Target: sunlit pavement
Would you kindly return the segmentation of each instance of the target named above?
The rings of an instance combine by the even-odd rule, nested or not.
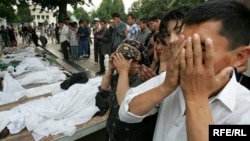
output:
[[[52,41],[50,37],[48,37],[48,43],[44,49],[45,50],[47,51],[55,57],[55,61],[60,65],[66,70],[73,73],[82,72],[86,72],[89,78],[95,77],[97,72],[99,71],[99,64],[95,64],[94,59],[94,49],[93,44],[90,44],[90,58],[86,59],[84,58],[77,60],[68,59],[70,60],[64,60],[61,50],[60,44],[58,44],[52,43]],[[27,45],[22,43],[22,39],[18,36],[18,45],[21,46],[27,46]],[[32,44],[29,46],[34,46],[34,44]],[[39,44],[41,44],[40,42],[39,40]]]

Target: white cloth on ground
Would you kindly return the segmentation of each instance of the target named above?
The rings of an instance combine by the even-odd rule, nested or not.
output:
[[[25,75],[24,77],[20,78],[16,78],[17,81],[23,86],[31,84],[48,83],[53,83],[66,80],[66,76],[61,69],[56,66],[50,66],[48,67],[47,67],[42,70],[33,71],[26,74]]]
[[[63,82],[61,81],[58,82],[40,86],[27,89],[24,89],[18,81],[10,76],[8,72],[1,72],[0,76],[1,75],[5,75],[5,76],[3,80],[3,86],[5,86],[3,92],[0,92],[0,105],[1,105],[17,101],[22,97],[24,96],[31,97],[37,96],[45,94],[50,93],[53,95],[57,94],[63,91],[65,91],[64,90],[60,88],[60,84]]]
[[[17,76],[22,74],[26,72],[29,72],[37,70],[42,70],[49,66],[49,65],[48,61],[46,64],[45,61],[41,60],[41,58],[33,57],[27,57],[25,58],[24,58],[22,62],[18,65],[15,68],[15,72],[12,73],[12,75]]]
[[[11,134],[19,133],[25,126],[32,134],[35,140],[40,140],[43,136],[54,135],[60,133],[70,136],[74,134],[76,130],[75,124],[76,125],[83,123],[91,119],[95,113],[99,110],[95,105],[95,96],[98,91],[98,87],[101,83],[101,77],[97,77],[89,80],[86,84],[76,84],[72,85],[69,89],[58,94],[49,97],[31,101],[13,108],[11,110],[5,111],[0,112],[0,118],[1,116],[0,125],[0,132],[7,126]]]
[[[29,47],[28,48],[22,49],[20,49],[16,51],[12,52],[12,54],[8,54],[4,57],[6,58],[1,58],[1,61],[6,64],[7,64],[13,61],[21,61],[25,59],[27,57],[34,57],[36,55],[35,50],[35,48]]]
[[[26,96],[29,97],[33,97],[45,94],[50,93],[53,95],[57,94],[63,91],[66,91],[60,88],[60,84],[63,82],[61,81],[58,82],[45,85],[43,85],[36,87],[30,88],[25,90],[26,92]]]
[[[25,90],[18,81],[12,78],[8,72],[4,71],[5,72],[1,72],[3,76],[3,90],[4,91],[0,92],[0,105],[1,105],[11,102],[17,101],[17,100],[25,95]]]

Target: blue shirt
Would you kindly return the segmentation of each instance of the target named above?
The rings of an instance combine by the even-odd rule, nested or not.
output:
[[[83,41],[88,40],[88,38],[90,35],[89,31],[87,27],[79,27],[77,33],[78,37],[79,35],[79,40]]]

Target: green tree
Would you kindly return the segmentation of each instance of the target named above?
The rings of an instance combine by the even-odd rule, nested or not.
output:
[[[67,17],[71,17],[73,14],[71,11],[67,11]]]
[[[13,5],[16,5],[16,0],[1,0],[0,3],[0,17],[5,18],[6,18],[7,21],[14,21],[12,20],[17,18],[15,11],[15,8],[14,10]]]
[[[128,10],[128,12],[134,13],[133,14],[137,17],[141,17],[140,14],[140,8],[141,4],[140,1],[136,1],[134,2],[133,2],[131,6]]]
[[[133,12],[134,13],[140,18],[144,17],[149,18],[156,14],[160,11],[166,11],[173,7],[181,5],[194,6],[200,3],[207,1],[208,0],[139,0],[134,2],[129,10],[129,12]]]
[[[112,0],[102,0],[102,1],[98,9],[97,9],[95,17],[99,17],[101,19],[111,19],[111,14],[113,11],[113,7]]]
[[[91,20],[97,17],[99,17],[96,10],[93,10],[89,12],[89,13]]]
[[[87,14],[87,10],[86,12],[82,7],[79,7],[75,9],[73,13],[73,14],[78,20],[82,19],[85,20],[83,19],[90,20],[90,17],[88,13]]]
[[[24,4],[17,7],[17,12],[18,20],[21,22],[29,23],[33,21],[34,20],[34,16],[31,15],[31,10],[30,12],[29,6],[28,4]]]
[[[72,6],[75,10],[76,9],[78,4],[80,5],[84,5],[84,4],[88,5],[92,3],[90,2],[93,0],[32,0],[32,4],[36,5],[40,5],[42,8],[42,10],[46,9],[50,10],[54,10],[58,8],[60,8],[54,12],[56,13],[54,14],[59,14],[57,15],[59,20],[62,20],[66,18],[67,16],[67,6],[68,4]],[[27,0],[26,0],[20,0],[18,1],[27,2]]]
[[[140,0],[135,2],[134,2],[129,10],[129,12],[135,13],[136,14],[138,18],[144,18],[142,17],[149,18],[151,17],[160,11],[166,11],[167,7],[167,1],[165,0]]]
[[[121,19],[125,20],[126,18],[125,10],[123,0],[113,0],[113,5],[112,3],[113,7],[113,12],[111,13],[116,12],[117,12],[121,15]]]
[[[90,13],[92,18],[98,17],[98,18],[102,19],[104,18],[108,20],[112,18],[111,15],[112,13],[117,12],[121,14],[122,19],[124,19],[126,16],[124,8],[124,4],[122,0],[102,0],[102,1],[99,7],[96,11],[93,11]]]

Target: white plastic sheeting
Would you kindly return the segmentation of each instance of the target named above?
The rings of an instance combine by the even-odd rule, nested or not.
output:
[[[63,73],[64,72],[57,67],[55,66],[49,66],[51,67],[47,67],[42,70],[33,71],[29,73],[25,74],[25,76],[21,78],[16,78],[19,83],[23,86],[31,84],[48,83],[53,83],[66,80],[66,75]]]
[[[83,123],[91,119],[94,114],[99,110],[95,105],[95,96],[98,91],[98,87],[101,83],[101,77],[97,77],[89,80],[86,84],[76,84],[72,85],[69,89],[58,94],[45,98],[38,99],[18,106],[7,111],[0,112],[0,118],[1,116],[0,125],[0,131],[7,126],[11,134],[19,133],[25,126],[32,134],[36,141],[45,136],[58,134],[63,133],[66,135],[70,136],[74,134],[76,130],[75,124],[76,125]]]
[[[25,90],[18,81],[12,78],[8,72],[4,71],[5,72],[1,72],[1,76],[3,77],[3,81],[2,83],[3,87],[3,91],[0,92],[0,105],[5,104],[11,102],[17,101],[17,100],[25,95],[25,91],[23,90]]]
[[[24,49],[20,49],[16,51],[13,51],[12,54],[9,54],[4,57],[6,58],[1,58],[1,61],[6,64],[10,63],[12,61],[21,61],[25,59],[27,57],[34,57],[36,55],[35,50],[35,48],[29,47],[28,47]]]
[[[29,72],[39,70],[44,70],[47,66],[48,68],[49,64],[48,61],[46,64],[45,62],[40,59],[42,58],[32,57],[28,57],[24,58],[20,64],[15,67],[15,71],[11,73],[12,75],[17,76],[22,74],[26,72]]]

